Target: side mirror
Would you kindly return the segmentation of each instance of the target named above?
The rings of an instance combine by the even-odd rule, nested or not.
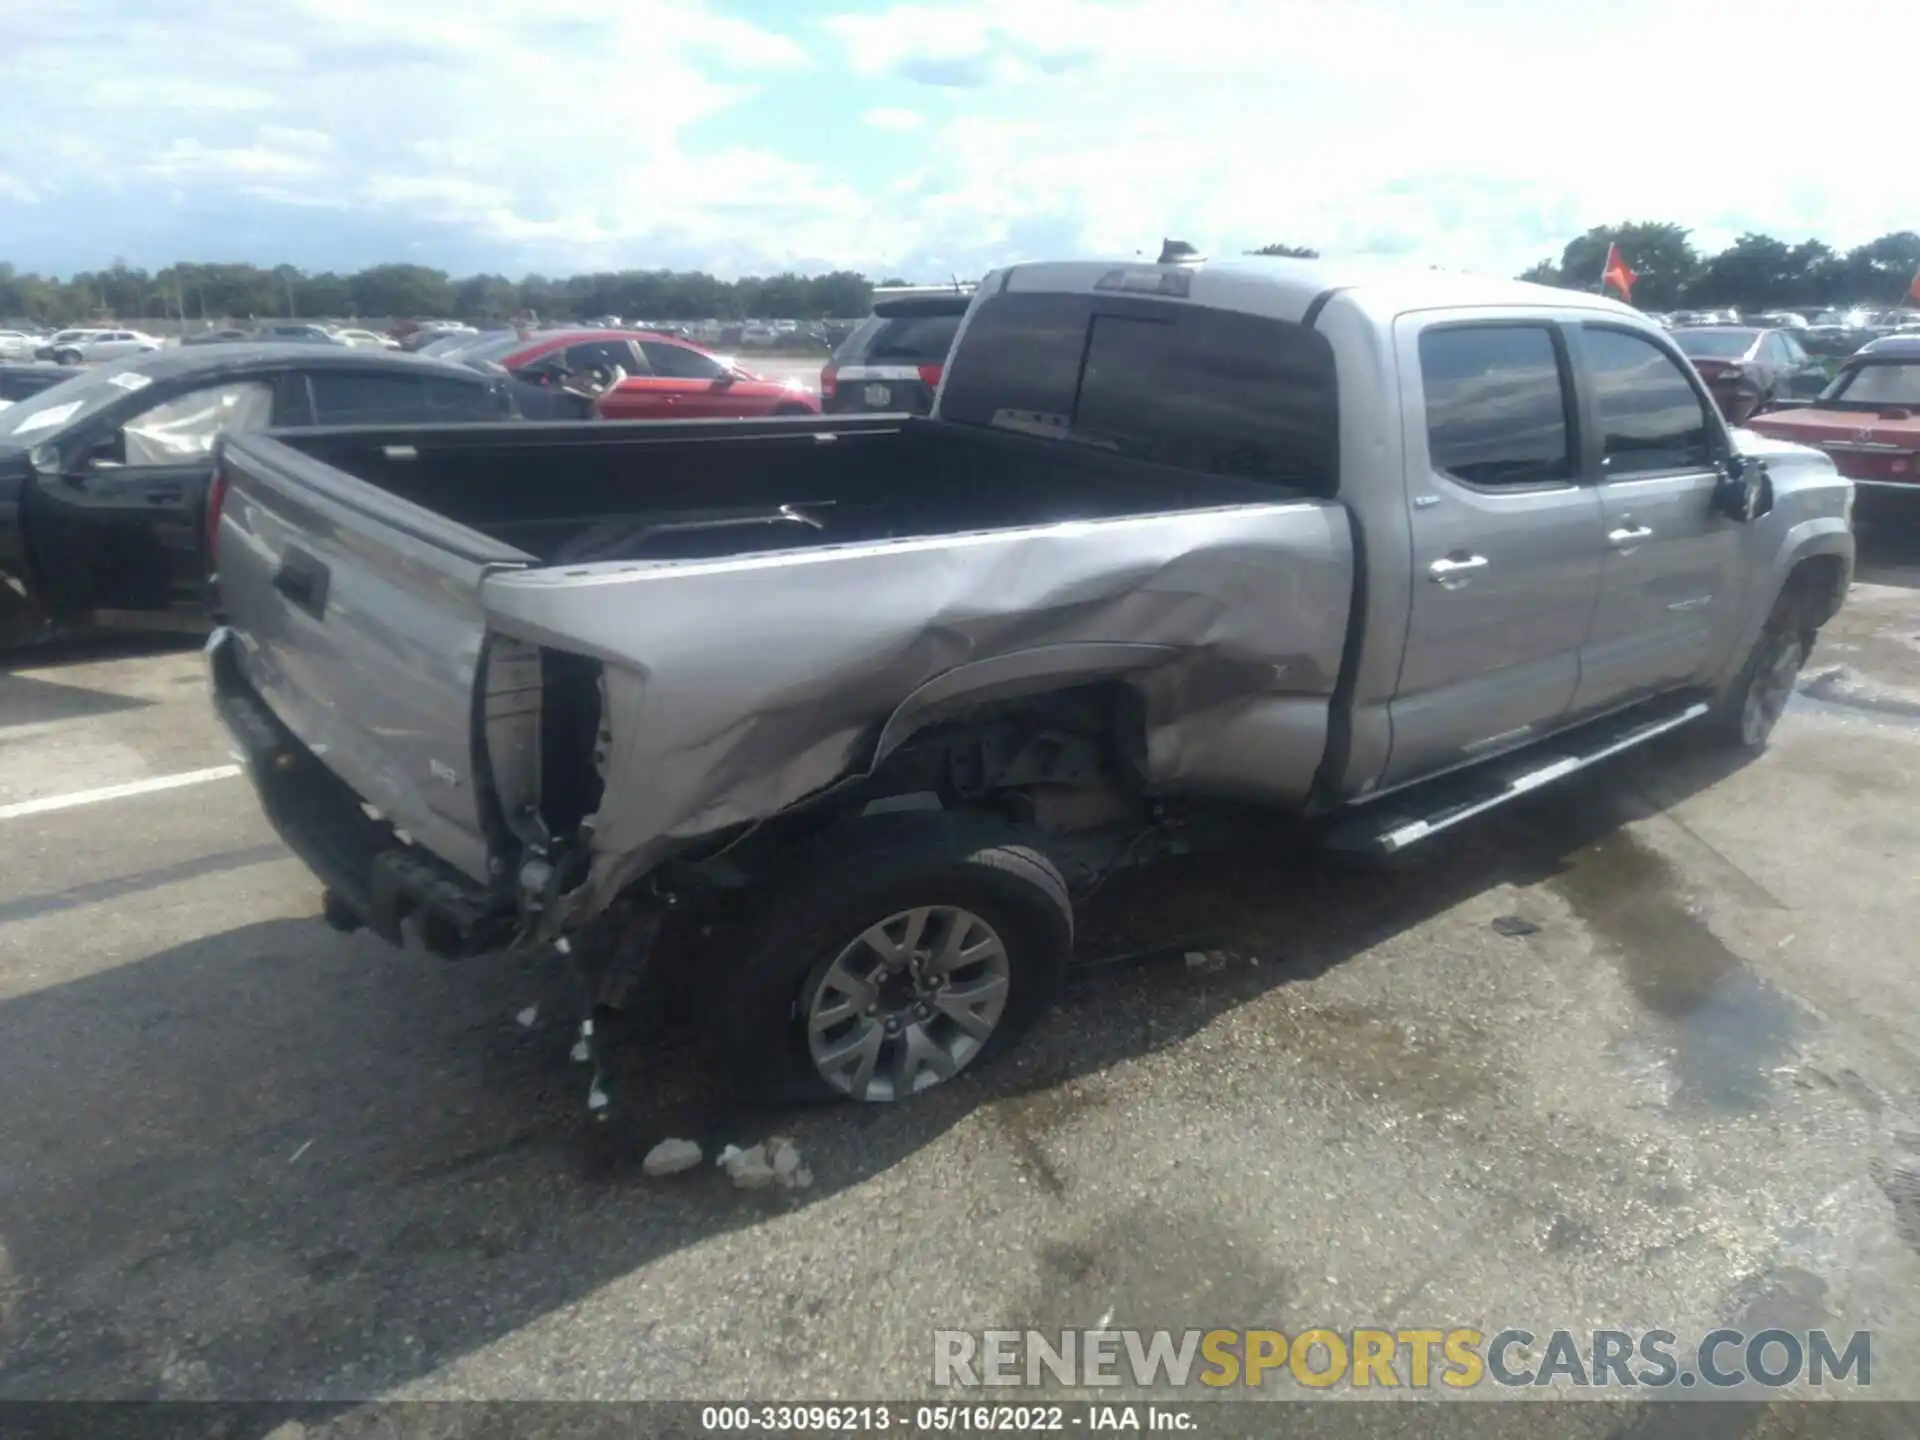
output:
[[[713,388],[720,389],[731,388],[740,378],[739,374],[732,371],[724,371],[712,382]]]
[[[1741,523],[1750,522],[1768,513],[1772,509],[1773,495],[1770,477],[1764,462],[1736,455],[1724,462],[1722,477],[1714,490],[1713,505],[1716,512]]]

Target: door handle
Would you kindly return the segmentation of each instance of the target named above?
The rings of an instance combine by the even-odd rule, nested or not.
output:
[[[1652,537],[1653,532],[1651,528],[1643,526],[1630,526],[1615,529],[1609,532],[1607,537],[1610,544],[1618,548],[1634,546]]]
[[[1449,585],[1463,582],[1471,573],[1487,568],[1489,563],[1485,556],[1471,555],[1461,559],[1442,558],[1429,565],[1429,576],[1434,583]]]

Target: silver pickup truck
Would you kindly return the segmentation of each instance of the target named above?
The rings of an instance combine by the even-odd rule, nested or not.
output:
[[[585,987],[580,1056],[598,1060],[593,1014],[629,1003],[637,978],[679,976],[724,1068],[751,1093],[898,1100],[948,1079],[1007,1043],[1051,997],[1071,952],[1075,894],[1211,809],[1260,806],[1315,828],[1326,843],[1387,855],[1653,736],[1694,723],[1752,750],[1764,745],[1819,628],[1841,606],[1853,572],[1852,487],[1821,453],[1732,430],[1662,329],[1598,296],[1431,273],[1375,274],[1289,260],[1021,264],[986,277],[960,327],[930,418],[313,430],[234,436],[222,443],[212,519],[227,626],[209,644],[216,700],[279,832],[325,882],[328,920],[456,955],[512,945],[567,957]]]

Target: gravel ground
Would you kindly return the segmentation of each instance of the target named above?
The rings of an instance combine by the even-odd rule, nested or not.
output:
[[[631,1053],[622,1078],[644,1144],[668,1135],[748,1143],[776,1129],[795,1138],[816,1180],[809,1191],[737,1192],[716,1169],[651,1180],[585,1122],[556,977],[496,959],[453,964],[323,928],[313,881],[271,836],[243,781],[231,778],[0,822],[0,1398],[816,1398],[924,1394],[936,1327],[1096,1325],[1555,1328],[1807,1325],[1873,1329],[1876,1393],[1920,1399],[1920,813],[1920,551],[1894,516],[1766,757],[1736,768],[1683,739],[1488,818],[1406,870],[1359,871],[1262,852],[1171,867],[1115,891],[1089,923],[1091,952],[1204,942],[1220,960],[1098,966],[1006,1064],[905,1108],[825,1108],[769,1118],[719,1105],[694,1052]],[[225,764],[193,650],[162,641],[35,652],[0,680],[0,812],[21,802]]]

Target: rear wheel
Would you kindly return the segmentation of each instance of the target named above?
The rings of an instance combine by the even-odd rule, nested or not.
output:
[[[68,349],[56,351],[53,357],[55,363],[70,366],[80,364],[83,357],[79,351]]]
[[[774,1104],[835,1097],[886,1103],[910,1098],[991,1060],[1039,1015],[1055,994],[1072,947],[1072,913],[1065,883],[1050,861],[1026,844],[1024,833],[1002,822],[942,814],[906,814],[861,820],[826,839],[778,888],[746,958],[726,965],[705,1006],[716,1059],[739,1090]]]

